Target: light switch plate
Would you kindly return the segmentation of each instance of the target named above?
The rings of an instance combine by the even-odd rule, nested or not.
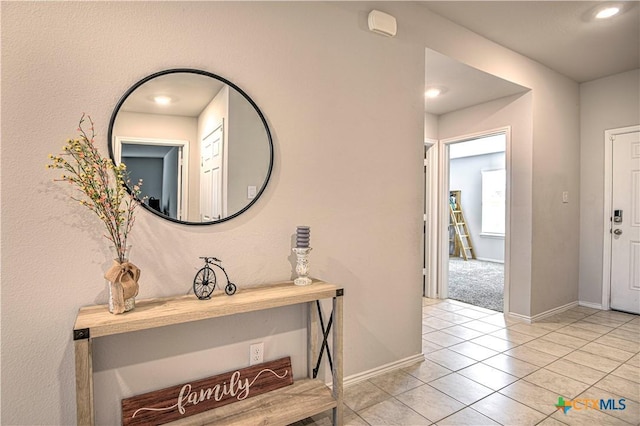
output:
[[[248,186],[247,189],[247,198],[249,199],[253,199],[256,197],[257,191],[257,187],[255,186]]]

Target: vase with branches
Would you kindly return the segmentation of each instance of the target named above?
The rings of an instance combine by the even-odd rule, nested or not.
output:
[[[63,174],[53,181],[65,182],[77,188],[79,196],[71,195],[72,199],[96,214],[103,223],[106,230],[105,236],[113,245],[115,252],[114,266],[104,275],[112,284],[119,283],[117,291],[120,295],[120,287],[123,287],[123,298],[133,293],[137,294],[139,271],[128,259],[128,238],[135,222],[135,211],[140,202],[138,198],[141,190],[142,180],[131,186],[125,164],[115,165],[111,159],[102,157],[95,144],[94,123],[89,115],[82,114],[77,130],[79,135],[74,139],[68,139],[60,155],[49,155],[48,168],[63,170]],[[127,183],[130,188],[127,192]],[[90,129],[86,129],[88,123]]]

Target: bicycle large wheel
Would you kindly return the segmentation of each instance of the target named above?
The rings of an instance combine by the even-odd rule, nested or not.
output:
[[[210,299],[211,295],[215,289],[216,283],[216,277],[211,268],[205,266],[198,271],[194,279],[193,287],[194,293],[199,299],[203,300]]]

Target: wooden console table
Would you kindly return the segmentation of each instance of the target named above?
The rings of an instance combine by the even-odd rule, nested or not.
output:
[[[93,387],[92,340],[99,337],[171,325],[304,303],[308,303],[308,378],[297,380],[292,385],[176,421],[171,424],[187,424],[287,425],[330,409],[333,409],[333,425],[343,425],[343,411],[343,289],[331,284],[316,281],[310,286],[296,286],[291,282],[287,282],[239,289],[232,297],[215,297],[206,301],[199,300],[193,295],[136,301],[136,308],[132,311],[119,315],[110,314],[106,305],[97,305],[80,308],[73,330],[75,350],[77,421],[79,425],[95,425]],[[319,380],[315,379],[319,365],[325,352],[331,366],[333,379],[332,390]],[[319,300],[333,298],[333,309],[326,328],[319,305]],[[331,330],[333,359],[326,340]]]

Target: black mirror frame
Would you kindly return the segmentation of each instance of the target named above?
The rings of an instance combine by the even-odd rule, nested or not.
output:
[[[177,73],[191,73],[206,76],[217,80],[228,85],[239,93],[252,105],[263,124],[266,132],[269,145],[269,152],[270,156],[268,169],[263,183],[253,199],[242,209],[228,216],[215,221],[203,222],[192,222],[179,220],[163,214],[152,208],[146,204],[141,202],[142,207],[163,219],[180,224],[197,226],[202,225],[211,225],[224,222],[234,218],[243,213],[256,203],[263,193],[270,179],[274,161],[274,151],[273,142],[270,130],[266,120],[256,103],[241,89],[233,83],[222,77],[212,73],[198,69],[182,68],[177,68],[160,71],[150,75],[142,79],[129,88],[117,103],[112,114],[109,124],[108,133],[108,149],[111,160],[115,163],[113,148],[113,129],[117,115],[126,99],[138,88],[145,83],[160,76]],[[131,188],[126,184],[127,191],[131,194]]]

